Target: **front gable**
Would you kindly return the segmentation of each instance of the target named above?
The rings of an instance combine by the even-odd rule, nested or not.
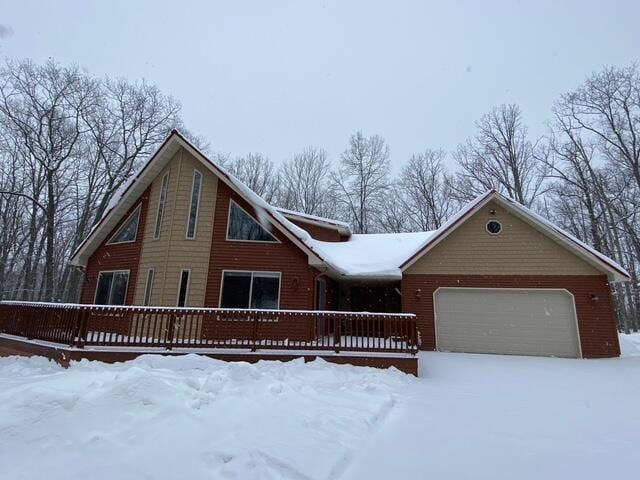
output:
[[[603,275],[600,271],[568,249],[510,211],[494,199],[481,207],[441,241],[417,260],[405,270],[405,274],[466,274],[489,275]],[[497,220],[502,226],[501,233],[493,235],[487,231],[487,223],[492,220]]]

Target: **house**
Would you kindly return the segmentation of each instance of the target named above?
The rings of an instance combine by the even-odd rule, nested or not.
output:
[[[105,215],[77,250],[70,262],[86,271],[80,303],[101,304],[308,310],[331,310],[416,313],[422,349],[452,351],[574,357],[612,357],[620,354],[610,284],[630,279],[622,267],[533,212],[492,190],[478,197],[435,232],[356,235],[342,222],[273,207],[193,146],[175,130],[116,198]]]

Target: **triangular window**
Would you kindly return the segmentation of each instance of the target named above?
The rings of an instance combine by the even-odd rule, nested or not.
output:
[[[278,240],[236,203],[232,201],[230,202],[227,237],[228,240],[264,242],[278,242]]]
[[[136,238],[138,227],[141,207],[139,205],[121,226],[108,242],[108,244],[112,244],[134,242]]]

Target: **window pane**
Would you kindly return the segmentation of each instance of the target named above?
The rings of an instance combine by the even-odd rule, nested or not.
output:
[[[162,183],[159,201],[157,213],[155,229],[154,234],[154,239],[159,239],[161,231],[163,216],[167,195],[168,185],[168,181],[169,177],[167,172],[162,180]]]
[[[249,297],[251,281],[251,273],[247,272],[224,272],[221,301],[221,308],[248,308],[249,304]]]
[[[234,240],[250,240],[257,241],[276,242],[275,238],[258,223],[237,205],[231,201],[230,206],[228,232],[228,238]]]
[[[113,276],[113,285],[111,291],[110,305],[124,305],[125,301],[129,275],[128,272],[115,272]]]
[[[278,309],[279,289],[280,280],[278,275],[270,275],[254,274],[252,291],[251,308],[266,309]]]
[[[187,294],[189,279],[189,271],[184,269],[181,273],[179,292],[177,306],[182,307],[186,305]]]
[[[148,271],[144,297],[143,303],[146,306],[150,305],[151,296],[153,285],[154,273],[154,269],[152,268],[148,270]]]
[[[110,244],[124,242],[130,242],[135,240],[137,232],[139,222],[140,212],[140,207],[138,207],[120,228],[116,234],[112,238],[109,242]]]
[[[111,285],[113,278],[113,272],[99,273],[97,288],[96,292],[95,303],[99,305],[105,305],[109,304],[109,294]]]
[[[200,192],[202,180],[202,175],[199,171],[194,171],[193,189],[192,190],[191,203],[188,222],[187,233],[187,238],[194,238],[196,230],[196,225],[199,202]]]

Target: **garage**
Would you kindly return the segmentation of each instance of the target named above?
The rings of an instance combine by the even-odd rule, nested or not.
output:
[[[436,338],[437,350],[456,352],[508,354],[578,358],[581,354],[574,301],[570,293],[565,290],[538,289],[439,288],[434,295]]]

